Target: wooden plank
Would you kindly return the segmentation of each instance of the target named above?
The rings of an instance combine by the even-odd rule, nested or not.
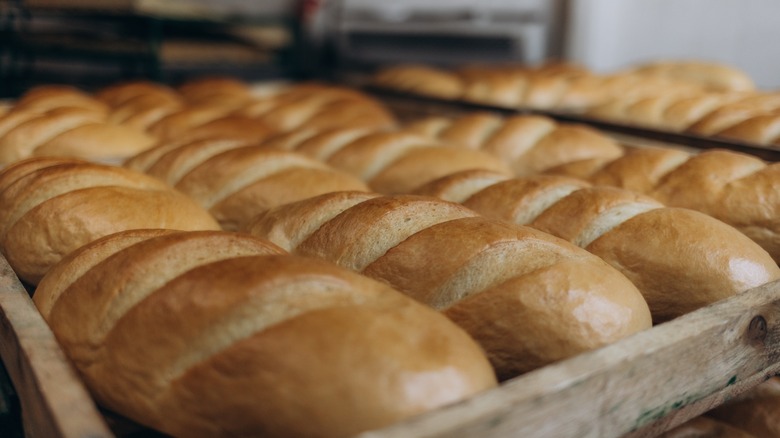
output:
[[[382,430],[363,433],[360,438],[443,437],[503,437],[508,436],[574,438],[588,437],[651,436],[681,423],[780,372],[780,280],[749,291],[640,333],[609,346],[538,370],[507,382],[500,387],[459,403]]]
[[[58,345],[52,333],[4,258],[0,256],[0,355],[20,399],[25,435],[29,437],[62,438],[96,438],[113,436],[103,421],[92,400]]]

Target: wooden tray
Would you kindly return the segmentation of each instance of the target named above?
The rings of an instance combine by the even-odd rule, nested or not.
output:
[[[457,437],[500,437],[513,436],[536,437],[650,437],[690,419],[780,372],[780,280],[720,302],[640,333],[614,344],[526,374],[470,399],[387,428],[362,434],[361,438]],[[54,337],[5,259],[0,256],[0,355],[21,400],[23,423],[27,437],[76,438],[122,436],[121,432],[109,428],[57,344]]]

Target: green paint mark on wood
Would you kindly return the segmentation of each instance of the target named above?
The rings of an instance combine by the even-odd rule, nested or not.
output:
[[[673,410],[678,410],[701,398],[696,396],[688,396],[680,400],[671,403],[667,405],[647,410],[641,414],[637,419],[632,430],[636,430],[646,425],[664,417]]]
[[[727,384],[727,386],[730,386],[736,383],[737,379],[737,377],[738,376],[734,375],[729,380]]]

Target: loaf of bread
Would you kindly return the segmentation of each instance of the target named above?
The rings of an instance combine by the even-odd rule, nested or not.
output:
[[[20,111],[30,111],[38,113],[44,113],[52,109],[67,108],[77,108],[103,114],[108,113],[108,107],[104,103],[81,91],[73,87],[58,85],[43,85],[32,88],[26,92],[15,102],[14,109]]]
[[[108,117],[108,122],[135,128],[146,132],[150,126],[164,117],[183,108],[186,104],[181,95],[174,90],[164,85],[146,81],[134,82],[136,81],[116,84],[99,91],[95,97],[110,106]]]
[[[113,160],[122,159],[135,154],[151,146],[155,139],[136,128],[114,124],[108,121],[109,108],[101,102],[73,89],[68,88],[47,87],[34,89],[26,94],[5,114],[0,117],[0,164],[7,164],[33,156],[60,156],[86,158],[94,160]]]
[[[172,139],[164,139],[159,141],[153,146],[125,160],[124,165],[129,168],[139,171],[144,172],[165,154],[184,146],[205,150],[216,146],[221,147],[234,147],[254,145],[274,135],[275,131],[257,119],[234,115],[220,118],[207,122],[199,126],[193,127]]]
[[[144,157],[128,162],[129,166],[141,170],[166,182],[189,196],[213,215],[225,230],[237,230],[259,213],[277,206],[333,191],[369,191],[368,187],[359,179],[347,173],[336,170],[321,162],[298,153],[250,145],[245,147],[241,142],[225,140],[214,140],[187,144],[167,151],[152,162]]]
[[[780,437],[780,378],[775,377],[750,390],[743,396],[727,402],[711,411],[707,415],[731,426],[744,430],[757,437],[775,438]]]
[[[273,138],[262,145],[299,152],[322,161],[338,169],[353,175],[364,181],[375,191],[386,194],[407,193],[420,185],[444,175],[467,169],[488,169],[510,175],[511,171],[501,159],[483,151],[464,148],[459,148],[415,134],[401,131],[386,131],[374,132],[359,128],[343,128],[334,130],[293,132]]]
[[[77,248],[102,236],[124,230],[142,228],[166,228],[186,230],[219,229],[217,221],[191,199],[154,178],[122,168],[95,164],[67,158],[31,158],[7,167],[0,172],[0,249],[13,269],[22,280],[35,285],[48,270],[64,256]]]
[[[194,104],[221,102],[232,100],[237,102],[250,100],[252,96],[251,86],[238,78],[214,76],[211,77],[203,77],[190,80],[180,85],[177,90],[182,97],[188,102]]]
[[[347,88],[309,83],[303,83],[284,87],[271,94],[258,98],[241,108],[236,114],[259,119],[276,130],[289,131],[304,127],[308,129],[321,130],[345,126],[378,129],[396,127],[395,118],[383,104],[363,93]]]
[[[620,158],[607,162],[580,162],[551,169],[549,173],[555,173],[582,177],[597,185],[610,185],[650,195],[667,206],[687,208],[703,212],[737,228],[764,248],[776,261],[780,262],[780,164],[768,164],[750,155],[722,150],[713,150],[692,154],[680,150],[661,148],[643,148],[630,150]]]
[[[764,145],[780,145],[780,93],[707,93],[697,92],[687,93],[666,92],[657,94],[630,97],[618,96],[587,111],[590,116],[622,123],[678,132],[689,132],[697,135],[720,137]]]
[[[503,118],[497,115],[486,113],[473,113],[453,119],[441,117],[433,117],[409,124],[405,130],[447,143],[485,151],[501,158],[512,167],[513,172],[518,176],[531,175],[570,162],[591,159],[611,160],[622,155],[624,150],[617,142],[593,129],[583,125],[565,124],[558,123],[548,117],[521,115]]]
[[[500,378],[505,379],[550,363],[615,341],[649,327],[651,320],[647,304],[633,284],[621,274],[593,255],[550,235],[528,228],[486,219],[460,205],[432,198],[407,195],[381,196],[358,192],[341,192],[323,195],[272,209],[260,216],[246,229],[253,234],[268,238],[293,253],[322,258],[386,283],[416,299],[441,311],[470,333],[485,349]]]
[[[743,89],[745,85],[738,80],[729,79],[724,72],[732,68],[722,66],[718,72],[722,78],[700,73],[706,69],[703,64],[669,64],[654,69],[649,66],[621,71],[606,75],[597,75],[579,66],[559,63],[536,67],[492,66],[465,67],[452,71],[416,65],[398,65],[381,70],[374,77],[374,83],[379,86],[433,97],[474,102],[502,107],[517,108],[552,109],[572,111],[582,111],[608,102],[613,98],[648,96],[664,93],[679,93],[700,92],[732,86]],[[734,70],[734,78],[739,73]]]
[[[751,77],[745,72],[732,66],[714,62],[700,61],[665,60],[646,63],[629,68],[629,72],[641,75],[660,77],[689,82],[701,85],[707,90],[718,91],[734,91],[743,92],[754,91],[756,87]]]
[[[593,105],[592,99],[599,98],[594,91],[600,82],[581,67],[562,64],[552,64],[536,68],[509,66],[473,66],[462,68],[452,72],[419,65],[402,65],[390,67],[379,71],[374,77],[374,83],[379,86],[422,95],[447,99],[468,101],[512,108],[521,107],[545,109]],[[581,93],[585,87],[591,93]]]
[[[308,129],[324,129],[342,126],[380,128],[395,127],[394,117],[381,103],[358,91],[340,87],[305,83],[278,87],[267,93],[254,93],[247,83],[228,78],[205,78],[185,83],[176,90],[150,83],[127,83],[110,87],[98,93],[96,97],[110,105],[109,118],[111,122],[143,129],[154,136],[167,141],[176,140],[202,125],[224,118],[239,118],[255,120],[262,129],[270,128],[274,131],[288,131],[304,126]]]
[[[780,269],[766,251],[735,228],[702,213],[682,208],[667,208],[650,197],[625,190],[609,187],[593,187],[585,181],[561,176],[539,176],[509,179],[486,171],[466,171],[447,176],[419,189],[416,193],[436,197],[460,203],[487,217],[534,228],[564,239],[595,254],[621,272],[637,286],[648,303],[654,322],[660,323],[757,286],[780,278]]]
[[[49,271],[32,297],[65,351],[100,405],[165,433],[180,437],[236,436],[341,437],[384,426],[438,407],[455,402],[496,385],[495,375],[479,346],[447,318],[382,284],[322,261],[290,256],[271,243],[246,235],[208,231],[133,230],[113,234],[78,249]]]
[[[454,100],[462,98],[465,86],[463,79],[455,73],[423,65],[399,65],[385,68],[377,72],[373,78],[373,83],[379,86],[420,95]]]

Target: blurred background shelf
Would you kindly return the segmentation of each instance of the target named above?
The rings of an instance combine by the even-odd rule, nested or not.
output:
[[[0,96],[12,98],[36,83],[67,83],[89,89],[115,82],[122,79],[143,78],[166,82],[179,82],[195,75],[225,74],[254,80],[278,76],[295,77],[301,74],[299,21],[296,17],[295,1],[257,2],[247,1],[208,2],[193,0],[158,1],[152,0],[85,1],[5,0],[0,3]]]

